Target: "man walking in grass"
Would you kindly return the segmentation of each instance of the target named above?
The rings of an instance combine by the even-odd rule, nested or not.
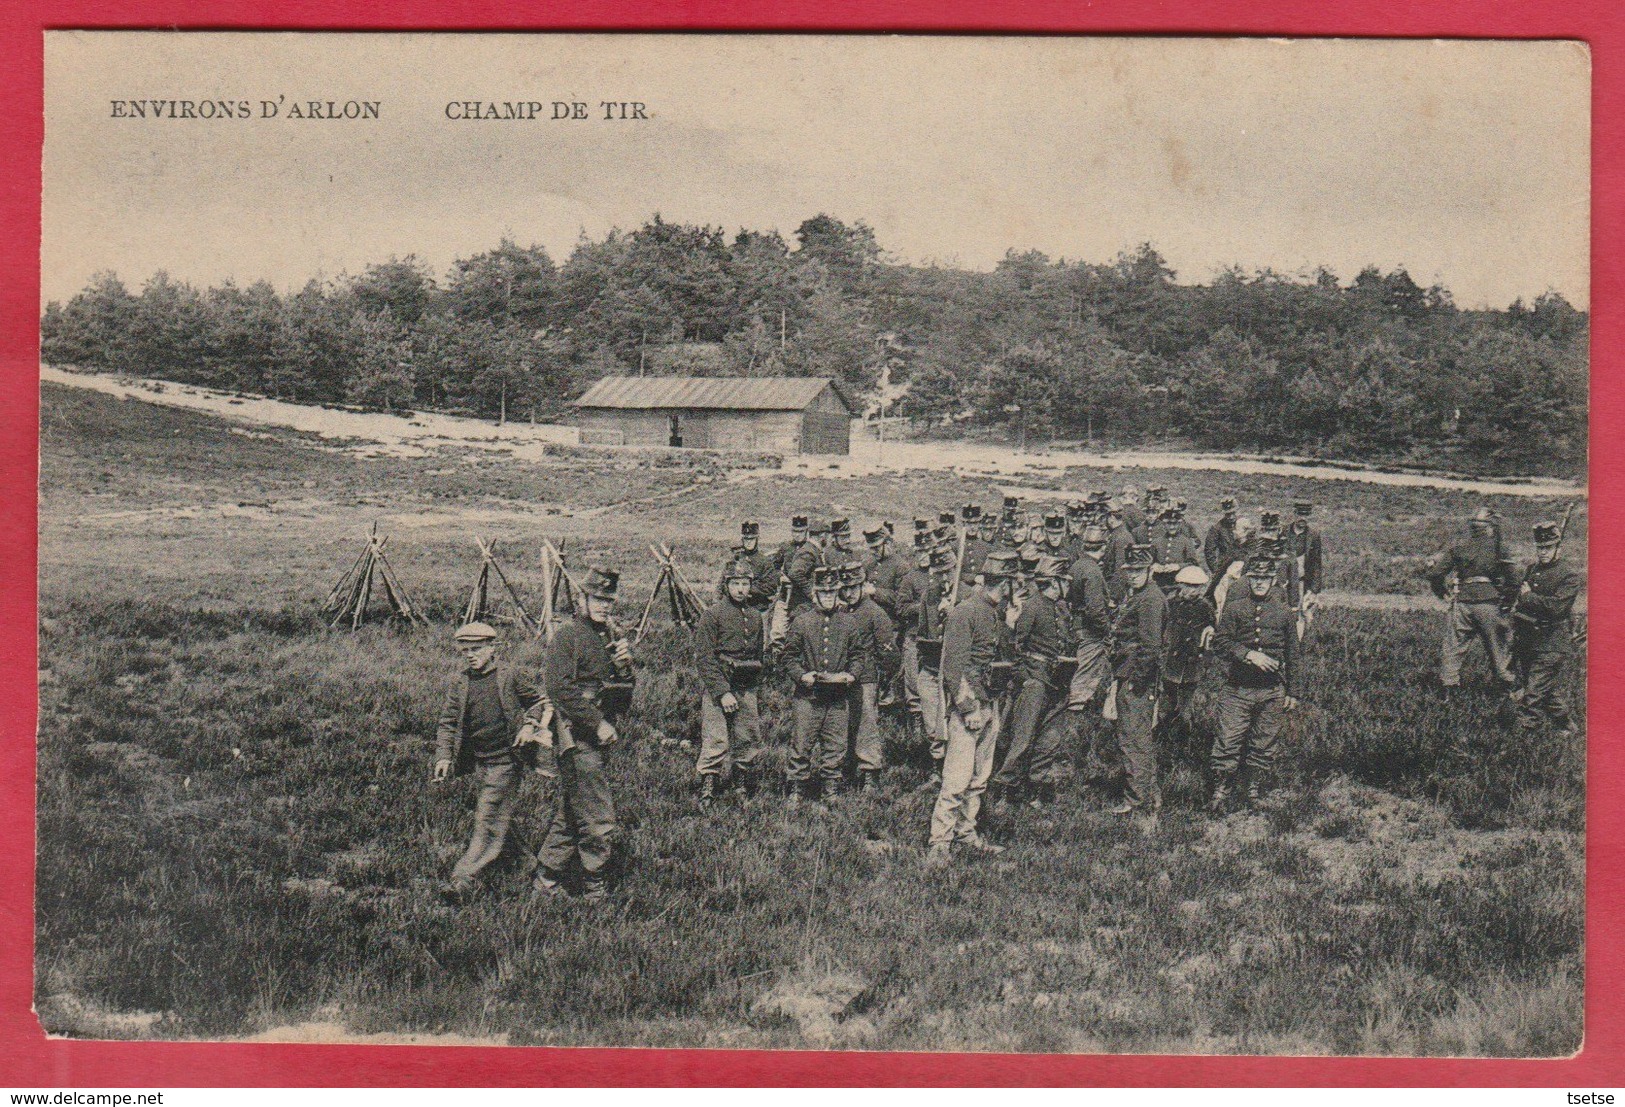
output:
[[[1518,721],[1527,732],[1547,723],[1566,736],[1574,732],[1572,717],[1558,684],[1562,665],[1575,648],[1571,622],[1573,609],[1584,581],[1579,571],[1560,557],[1562,529],[1557,522],[1542,521],[1532,528],[1537,560],[1525,572],[1513,613],[1514,636],[1513,657],[1523,683],[1518,698]]]
[[[455,902],[462,902],[475,892],[477,877],[502,855],[522,770],[515,746],[532,741],[547,725],[551,712],[543,691],[517,668],[497,662],[497,631],[481,621],[460,626],[454,637],[465,666],[447,690],[437,725],[433,779],[440,783],[452,776],[474,775],[477,786],[474,826],[469,845],[455,866],[442,895]]]
[[[1451,547],[1433,557],[1427,572],[1434,593],[1449,603],[1441,656],[1440,683],[1445,688],[1459,687],[1462,664],[1474,637],[1481,639],[1494,677],[1508,691],[1516,684],[1510,665],[1510,627],[1501,610],[1506,565],[1500,536],[1491,509],[1481,508],[1475,515],[1468,533]]]
[[[1296,617],[1276,590],[1278,567],[1274,559],[1261,555],[1249,558],[1245,568],[1246,590],[1236,589],[1227,600],[1212,640],[1215,654],[1229,663],[1218,705],[1218,732],[1213,745],[1211,764],[1212,786],[1210,809],[1222,813],[1228,802],[1246,745],[1247,793],[1248,804],[1256,804],[1270,785],[1275,765],[1278,739],[1285,725],[1285,712],[1295,707],[1299,674]]]
[[[580,867],[582,900],[599,902],[607,897],[606,872],[620,830],[604,764],[606,753],[620,738],[614,722],[630,703],[633,677],[630,647],[612,622],[619,577],[616,571],[593,567],[586,578],[584,610],[558,629],[547,650],[546,688],[559,722],[557,743],[558,779],[551,825],[538,856],[536,892],[546,895],[559,894],[573,864]]]

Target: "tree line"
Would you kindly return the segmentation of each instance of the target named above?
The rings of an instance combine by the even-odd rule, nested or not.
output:
[[[1585,468],[1589,318],[1554,292],[1499,310],[1460,310],[1440,286],[1422,288],[1404,271],[1367,268],[1345,283],[1325,268],[1308,277],[1231,269],[1205,284],[1183,284],[1149,244],[1102,264],[1051,258],[1037,251],[1010,251],[992,272],[891,262],[868,225],[819,215],[802,223],[793,236],[668,222],[657,216],[633,231],[581,239],[561,265],[542,248],[503,241],[437,275],[415,257],[395,258],[284,295],[266,282],[199,289],[159,272],[134,293],[113,273],[100,273],[66,304],[49,303],[42,319],[43,360],[315,403],[346,403],[384,410],[434,409],[497,418],[554,419],[590,382],[610,373],[831,376],[859,397],[934,434],[991,433],[1032,442],[1062,440],[1292,453],[1504,473],[1577,474]]]

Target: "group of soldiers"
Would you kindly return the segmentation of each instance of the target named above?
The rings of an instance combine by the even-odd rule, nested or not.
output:
[[[910,747],[929,753],[926,787],[935,793],[926,863],[949,865],[956,850],[1003,851],[978,828],[983,799],[991,787],[996,808],[1048,805],[1070,770],[1072,738],[1082,737],[1096,782],[1110,789],[1112,813],[1152,819],[1162,804],[1157,754],[1178,732],[1191,739],[1193,695],[1211,656],[1223,671],[1208,762],[1212,811],[1259,803],[1272,784],[1280,736],[1302,690],[1302,652],[1322,591],[1326,558],[1311,500],[1294,500],[1289,521],[1273,510],[1241,518],[1231,497],[1204,536],[1186,518],[1187,504],[1155,488],[1093,493],[1062,508],[1029,514],[1015,496],[987,513],[977,503],[915,520],[905,556],[892,522],[874,519],[854,533],[849,519],[790,518],[790,539],[771,553],[762,549],[759,524],[745,521],[718,583],[719,596],[694,627],[694,656],[701,684],[698,804],[709,809],[728,791],[748,797],[763,785],[760,689],[773,674],[789,683],[793,722],[782,782],[788,806],[823,801],[848,787],[875,794],[886,759],[879,715],[888,708],[903,715]],[[440,725],[435,773],[479,773],[475,832],[447,891],[462,898],[503,847],[523,752],[541,747],[556,767],[554,813],[537,867],[536,892],[600,899],[618,831],[602,755],[618,738],[615,721],[631,700],[631,648],[613,620],[617,573],[593,567],[581,608],[545,647],[540,683],[494,661],[494,629],[473,623],[457,633],[468,666],[450,688]],[[1452,597],[1441,678],[1456,683],[1469,635],[1482,635],[1497,677],[1514,685],[1523,724],[1570,726],[1556,683],[1580,576],[1558,557],[1562,526],[1536,525],[1537,561],[1510,587],[1496,520],[1487,516],[1431,566]],[[1483,575],[1497,581],[1493,618],[1479,595]]]

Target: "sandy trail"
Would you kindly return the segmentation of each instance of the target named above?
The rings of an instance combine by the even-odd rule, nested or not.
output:
[[[788,457],[782,469],[738,469],[728,475],[738,481],[783,474],[813,478],[843,478],[921,470],[953,470],[966,477],[989,479],[1006,484],[1008,492],[1044,497],[1055,493],[1022,482],[1056,479],[1075,468],[1211,471],[1322,480],[1347,480],[1394,487],[1432,488],[1479,494],[1528,497],[1585,497],[1584,484],[1547,478],[1496,480],[1342,467],[1305,460],[1248,458],[1243,456],[1145,451],[1019,450],[1003,446],[961,442],[880,441],[861,428],[854,432],[850,457]],[[541,460],[549,446],[578,444],[577,429],[563,425],[510,423],[500,428],[484,420],[420,412],[403,415],[358,412],[303,405],[185,385],[102,374],[73,372],[42,364],[41,380],[122,397],[210,413],[243,423],[290,428],[340,442],[359,456],[422,457],[446,445],[499,450],[519,460]]]

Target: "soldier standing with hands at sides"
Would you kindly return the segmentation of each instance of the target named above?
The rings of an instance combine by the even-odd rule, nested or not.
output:
[[[825,546],[830,534],[829,523],[819,522],[811,525],[808,531],[808,539],[795,553],[785,571],[791,587],[789,614],[792,619],[801,611],[814,605],[813,582],[816,569],[827,564],[828,556]]]
[[[732,569],[736,563],[743,562],[750,567],[752,574],[751,588],[748,602],[760,612],[766,609],[772,602],[778,586],[778,573],[774,560],[759,550],[759,524],[753,521],[741,522],[740,543],[732,549],[728,564],[724,566],[724,574]],[[718,596],[726,592],[726,579],[721,579],[718,586]]]
[[[1123,488],[1119,497],[1116,501],[1124,527],[1128,528],[1133,543],[1142,544],[1148,540],[1146,516],[1139,502],[1139,493],[1137,487],[1130,485]]]
[[[956,560],[956,552],[950,545],[950,533],[945,527],[928,556],[930,573],[926,590],[919,602],[917,649],[919,667],[918,688],[921,704],[921,718],[932,762],[932,773],[925,786],[931,790],[940,790],[943,764],[947,746],[946,712],[941,671],[944,627],[950,604],[949,597]]]
[[[792,515],[790,522],[790,539],[780,545],[773,556],[773,565],[781,576],[787,575],[789,567],[796,552],[805,545],[808,539],[809,519],[804,515]]]
[[[1122,573],[1129,549],[1138,543],[1127,524],[1124,504],[1112,500],[1106,508],[1107,525],[1105,550],[1100,564],[1114,604],[1122,599],[1125,589],[1123,584]]]
[[[1165,506],[1160,517],[1152,529],[1151,540],[1155,564],[1177,567],[1194,566],[1200,561],[1201,553],[1194,539],[1186,533],[1182,509],[1176,505],[1170,504]]]
[[[979,569],[986,557],[995,550],[998,526],[996,517],[984,514],[980,506],[975,504],[965,504],[961,513],[965,534],[963,579],[968,583]]]
[[[839,603],[839,570],[832,566],[819,566],[813,576],[813,604],[792,619],[781,655],[793,687],[793,743],[786,769],[786,784],[794,807],[804,798],[818,800],[825,791],[832,795],[839,787],[848,737],[848,690],[856,681],[858,630],[856,618]]]
[[[1269,556],[1250,556],[1244,569],[1247,590],[1236,589],[1227,600],[1213,639],[1214,652],[1229,664],[1218,705],[1218,732],[1213,745],[1211,811],[1224,811],[1246,745],[1247,803],[1258,803],[1272,778],[1279,736],[1285,725],[1285,712],[1296,707],[1299,675],[1296,617],[1281,597],[1274,593],[1279,568]]]
[[[1187,565],[1179,570],[1175,578],[1176,591],[1169,599],[1167,618],[1167,640],[1163,676],[1163,699],[1159,709],[1164,733],[1171,737],[1176,731],[1188,738],[1191,728],[1190,714],[1195,691],[1201,679],[1203,658],[1215,632],[1216,615],[1214,607],[1207,597],[1209,586],[1209,575],[1197,565]]]
[[[538,740],[538,732],[546,729],[552,713],[544,693],[517,668],[497,661],[497,631],[484,622],[472,622],[457,629],[454,640],[466,666],[450,684],[437,724],[433,778],[437,784],[454,775],[474,774],[478,788],[472,837],[441,893],[449,902],[462,904],[474,893],[478,876],[502,855],[522,771],[516,747]]]
[[[884,767],[884,752],[878,714],[878,691],[882,683],[894,671],[896,659],[895,631],[890,618],[871,596],[865,594],[865,569],[855,562],[840,567],[840,599],[857,623],[857,632],[853,671],[856,681],[848,687],[849,736],[861,791],[868,795],[878,789],[878,775]]]
[[[556,744],[558,779],[552,822],[538,856],[536,893],[556,896],[563,888],[573,862],[580,866],[582,900],[593,902],[607,898],[606,869],[620,834],[604,761],[606,753],[620,738],[614,722],[630,705],[633,680],[630,646],[613,622],[619,575],[615,570],[592,567],[584,584],[585,608],[557,630],[547,649],[545,689],[555,709],[559,732]]]
[[[1474,635],[1482,640],[1492,672],[1503,688],[1510,690],[1517,684],[1510,668],[1510,628],[1501,611],[1505,569],[1503,550],[1492,510],[1482,507],[1475,515],[1467,535],[1429,561],[1428,576],[1435,595],[1450,602],[1441,655],[1440,682],[1444,688],[1459,687],[1461,667]]]
[[[744,796],[755,792],[757,762],[761,745],[758,694],[763,658],[764,624],[750,602],[754,571],[749,562],[738,559],[724,571],[725,597],[702,614],[696,628],[694,646],[698,673],[704,687],[701,700],[701,746],[696,767],[700,783],[699,804],[708,808],[714,801],[720,777],[731,776],[735,793]]]
[[[1534,524],[1533,533],[1537,559],[1525,572],[1513,612],[1513,656],[1524,681],[1518,701],[1518,720],[1527,732],[1548,723],[1565,736],[1575,732],[1568,706],[1558,687],[1562,664],[1575,647],[1570,618],[1584,579],[1578,570],[1561,559],[1562,525],[1547,521]]]
[[[902,579],[911,567],[897,554],[892,534],[883,521],[875,520],[864,528],[864,537],[870,553],[864,590],[893,620],[897,617],[897,590]]]
[[[999,808],[1024,798],[1037,808],[1054,800],[1062,747],[1067,732],[1067,706],[1072,670],[1062,665],[1069,648],[1070,617],[1063,598],[1070,579],[1070,567],[1063,559],[1041,554],[1034,569],[1031,587],[1022,601],[1013,634],[1020,684],[1011,711],[1011,740],[1003,763],[992,783],[999,793]]]
[[[1125,815],[1137,812],[1154,814],[1162,806],[1154,731],[1160,685],[1167,600],[1160,589],[1151,584],[1152,550],[1148,545],[1136,545],[1129,549],[1124,570],[1126,592],[1118,607],[1112,627],[1112,647],[1115,699],[1119,740],[1127,772],[1126,790],[1122,801],[1112,809],[1112,814]]]
[[[1010,556],[992,556],[982,564],[978,585],[949,613],[944,631],[942,669],[947,735],[942,782],[932,815],[927,865],[934,868],[949,865],[954,844],[997,854],[1004,849],[982,838],[976,827],[982,796],[990,779],[1001,725],[1000,698],[1003,692],[995,671],[1005,633],[1004,608],[1010,602],[1014,567]]]

